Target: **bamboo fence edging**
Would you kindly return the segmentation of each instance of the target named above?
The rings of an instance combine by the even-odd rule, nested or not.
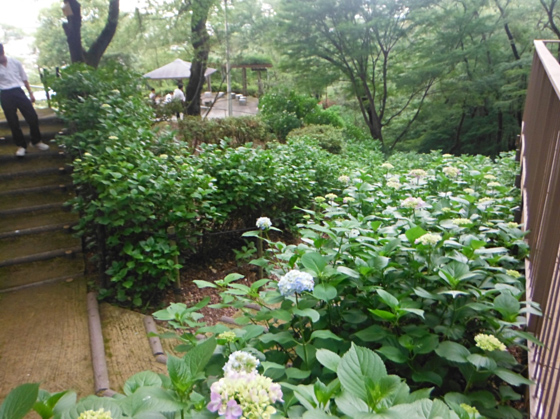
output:
[[[94,377],[94,393],[101,396],[110,397],[118,393],[110,389],[108,372],[100,317],[99,310],[99,306],[97,300],[97,293],[91,292],[87,294],[87,301],[88,323],[90,335],[90,344]]]

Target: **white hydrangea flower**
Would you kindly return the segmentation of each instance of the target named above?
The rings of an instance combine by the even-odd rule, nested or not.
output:
[[[313,291],[314,285],[314,281],[313,276],[308,273],[297,270],[292,270],[282,277],[278,283],[278,287],[280,292],[283,296],[288,296],[305,291]]]
[[[261,217],[256,220],[256,225],[259,229],[264,230],[269,229],[272,225],[270,218],[266,217]]]
[[[508,270],[507,269],[506,274],[514,278],[518,278],[522,276],[523,275],[516,270]]]
[[[415,244],[430,245],[436,245],[442,238],[443,237],[439,234],[431,233],[427,233],[422,236],[418,238],[415,240]]]
[[[333,193],[330,193],[325,195],[325,198],[331,201],[332,201],[337,198],[337,195]]]
[[[425,170],[421,169],[414,169],[409,172],[410,177],[411,176],[413,176],[419,179],[427,176],[427,172]]]
[[[476,346],[486,351],[492,351],[497,350],[504,351],[508,348],[498,339],[492,335],[482,334],[478,334],[475,338]]]
[[[401,202],[401,206],[405,208],[414,209],[418,209],[423,207],[427,205],[426,204],[421,198],[409,197],[407,198]]]
[[[360,235],[360,231],[357,229],[351,229],[347,234],[349,238],[355,238],[359,236]]]
[[[387,183],[387,187],[393,188],[394,189],[398,189],[402,186],[400,182],[396,181],[389,180]]]
[[[224,416],[228,419],[235,419],[239,418],[250,419],[269,419],[276,413],[276,409],[272,405],[277,402],[282,402],[283,395],[280,385],[273,382],[270,378],[259,375],[256,371],[251,373],[241,372],[235,372],[225,376],[211,385],[211,401],[207,404],[207,409],[212,412],[217,412],[219,416]]]
[[[394,167],[391,163],[387,162],[384,162],[381,166],[381,168],[389,170],[393,169]]]
[[[459,226],[462,226],[467,225],[472,223],[471,219],[463,218],[452,219],[452,224]]]
[[[346,175],[341,175],[338,179],[341,183],[348,184],[350,181],[350,177]]]
[[[231,343],[235,341],[237,337],[234,331],[227,331],[219,334],[218,333],[217,339],[225,341],[228,343]]]
[[[475,192],[475,190],[471,188],[466,188],[465,187],[464,192],[470,195],[474,194]]]
[[[454,167],[448,166],[443,168],[443,173],[447,175],[447,176],[451,178],[455,178],[459,175],[460,171],[460,170]]]
[[[484,178],[488,180],[493,180],[497,179],[496,176],[495,176],[491,174],[487,174],[483,176],[485,177]]]
[[[497,187],[502,185],[498,182],[489,182],[487,185],[487,186],[492,188],[493,187]]]
[[[101,409],[97,411],[89,410],[86,411],[81,413],[78,419],[112,419],[112,417],[109,411],[105,411],[102,407]]]
[[[260,362],[256,357],[246,352],[242,351],[237,351],[232,353],[229,357],[227,362],[223,368],[225,375],[237,372],[241,372],[250,373],[255,372]]]
[[[351,197],[344,197],[343,199],[343,203],[347,204],[353,202],[355,202],[355,198]]]

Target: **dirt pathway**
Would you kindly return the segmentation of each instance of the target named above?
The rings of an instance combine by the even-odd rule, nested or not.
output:
[[[51,392],[73,389],[82,397],[94,391],[92,366],[91,361],[86,304],[86,288],[85,279],[70,281],[35,287],[20,291],[0,294],[0,401],[4,398],[11,389],[25,382],[41,382],[41,387]]]

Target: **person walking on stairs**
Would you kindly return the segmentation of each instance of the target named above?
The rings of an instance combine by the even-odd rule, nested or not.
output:
[[[49,146],[41,141],[41,135],[38,116],[32,104],[35,100],[34,96],[28,81],[27,75],[22,65],[19,61],[12,58],[8,58],[5,54],[3,44],[0,43],[0,100],[2,108],[11,131],[15,143],[18,148],[16,152],[16,157],[22,157],[26,155],[27,143],[21,129],[17,113],[18,108],[30,127],[30,132],[33,146],[40,150],[45,151],[49,149]],[[23,84],[29,93],[29,100],[21,87]]]

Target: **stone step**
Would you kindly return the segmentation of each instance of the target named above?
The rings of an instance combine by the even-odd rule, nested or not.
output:
[[[71,183],[71,179],[58,177],[53,179],[60,182],[57,183],[52,181],[50,183],[46,183],[42,185],[37,185],[33,182],[31,187],[22,187],[20,182],[4,182],[8,184],[5,190],[0,189],[0,200],[5,199],[19,199],[23,196],[34,194],[40,194],[52,192],[67,192],[73,190],[73,184]],[[62,184],[61,181],[67,182]]]
[[[61,174],[68,174],[72,172],[72,167],[66,163],[66,159],[59,159],[59,161],[48,161],[48,158],[34,160],[33,162],[24,158],[17,162],[9,163],[0,165],[0,183],[10,179],[28,177],[35,177],[50,175],[58,173]],[[38,163],[35,167],[33,163],[38,162]]]
[[[10,193],[0,193],[0,214],[7,215],[25,212],[27,208],[54,204],[63,204],[74,197],[74,193],[65,184],[58,187],[52,188],[46,187],[21,189]]]
[[[21,229],[12,230],[4,232],[0,232],[0,239],[10,238],[42,233],[47,232],[53,232],[57,231],[62,230],[69,234],[73,233],[73,227],[78,223],[57,223],[59,224],[45,225],[41,225],[36,227]]]
[[[21,189],[36,187],[48,186],[46,187],[57,186],[63,184],[70,184],[72,181],[70,177],[66,172],[60,173],[57,170],[55,174],[50,174],[38,176],[22,176],[16,179],[18,181],[12,181],[17,178],[8,179],[4,179],[4,181],[0,182],[0,195],[5,193],[8,194]]]
[[[78,215],[70,212],[60,211],[60,207],[55,208],[46,208],[42,210],[27,212],[23,212],[19,214],[13,214],[9,216],[0,217],[0,234],[4,234],[11,231],[32,229],[47,225],[68,224],[74,225],[78,220]]]
[[[0,180],[16,177],[37,175],[44,174],[42,169],[57,169],[61,167],[66,168],[68,160],[65,154],[56,150],[43,151],[29,150],[25,157],[16,157],[12,152],[8,155],[0,155]]]
[[[17,148],[13,143],[0,147],[0,163],[3,164],[6,162],[15,161],[35,160],[43,158],[47,156],[51,157],[55,156],[64,157],[64,153],[62,149],[60,149],[56,143],[52,141],[45,141],[45,143],[49,145],[50,149],[46,151],[41,151],[37,149],[29,142],[28,145],[25,156],[19,157],[15,155]]]
[[[65,129],[58,126],[48,127],[48,129],[41,129],[41,135],[43,142],[48,143],[52,140],[58,135],[60,135],[66,132]],[[0,128],[0,148],[7,147],[15,147],[11,133],[9,130],[4,130]],[[22,129],[24,136],[28,143],[32,141],[28,130]]]
[[[49,232],[5,238],[0,241],[0,266],[6,266],[38,260],[44,260],[64,255],[67,250],[77,251],[81,251],[81,240],[74,237],[66,231],[60,230],[53,232]]]
[[[17,272],[7,277],[8,279],[4,281],[0,279],[0,294],[19,291],[34,287],[42,286],[64,281],[68,282],[85,277],[80,266],[84,264],[77,257],[72,258],[76,261],[75,271],[70,274],[65,274],[61,276],[51,276],[45,279],[41,279],[41,273],[50,272],[43,267],[33,268],[31,272],[26,272],[22,274]],[[57,275],[62,271],[66,270],[71,271],[70,262],[66,261],[61,266],[62,270],[55,269],[52,273]],[[0,275],[3,269],[9,269],[7,268],[0,268]],[[46,263],[52,264],[52,259]],[[34,269],[40,269],[39,274]],[[17,276],[21,276],[23,279],[18,279]],[[48,267],[52,270],[52,265]]]

